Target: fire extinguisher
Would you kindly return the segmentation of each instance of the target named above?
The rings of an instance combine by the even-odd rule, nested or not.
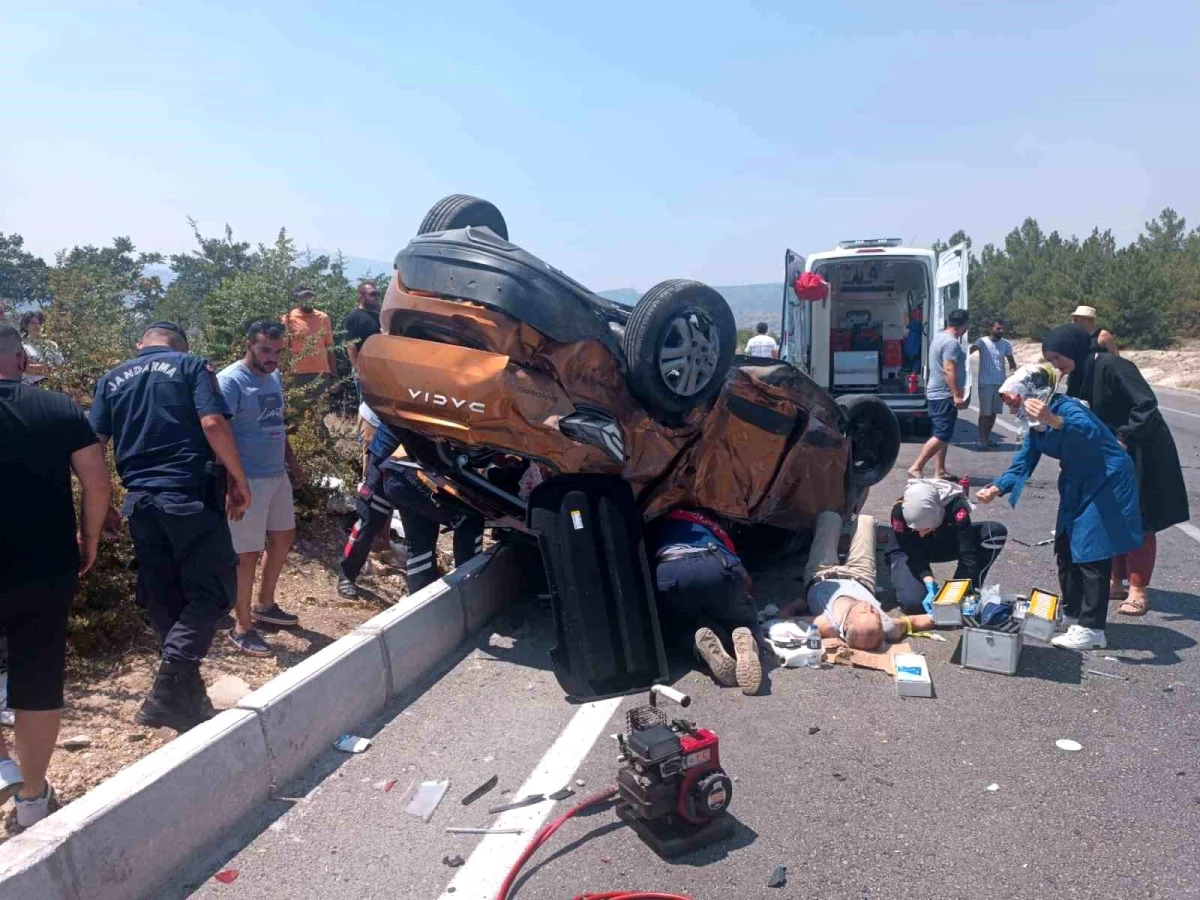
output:
[[[908,374],[907,385],[907,392],[910,394],[914,394],[918,393],[919,382],[917,374],[915,372]]]

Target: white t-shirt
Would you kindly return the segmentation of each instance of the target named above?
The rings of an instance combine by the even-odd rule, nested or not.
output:
[[[745,354],[752,357],[769,358],[773,358],[774,354],[778,351],[779,346],[775,339],[768,334],[760,334],[752,337],[748,340],[745,349]]]
[[[1000,385],[1006,380],[1006,368],[1005,359],[1013,354],[1013,347],[1007,339],[1002,338],[998,341],[994,341],[989,337],[985,336],[976,340],[973,345],[979,348],[980,355],[979,376],[979,384],[984,385]]]
[[[816,616],[823,614],[828,615],[835,628],[841,633],[842,622],[829,612],[829,607],[837,597],[847,596],[856,601],[866,601],[879,610],[882,628],[886,634],[893,626],[893,621],[889,615],[883,611],[881,605],[874,595],[858,582],[851,579],[828,579],[816,582],[808,589],[807,598],[810,614]]]

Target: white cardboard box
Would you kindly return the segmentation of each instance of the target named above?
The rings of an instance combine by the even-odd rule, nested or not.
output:
[[[895,658],[895,679],[898,695],[902,697],[932,697],[932,684],[925,657],[917,654],[897,654]],[[919,669],[919,674],[903,671],[903,669]]]

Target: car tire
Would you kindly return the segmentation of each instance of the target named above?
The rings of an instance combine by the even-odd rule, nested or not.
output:
[[[487,227],[504,240],[508,241],[508,230],[504,218],[497,207],[488,201],[468,195],[456,194],[441,199],[431,208],[422,221],[417,232],[420,235],[467,227]]]
[[[883,400],[873,395],[844,395],[836,399],[847,417],[846,434],[851,438],[851,473],[856,487],[860,489],[868,488],[882,481],[894,466],[898,457],[901,443],[900,427],[896,416]]]
[[[622,344],[628,365],[628,381],[631,392],[652,415],[669,423],[710,399],[720,390],[736,350],[736,325],[730,306],[716,290],[696,281],[676,279],[662,282],[650,289],[637,303],[625,327]]]

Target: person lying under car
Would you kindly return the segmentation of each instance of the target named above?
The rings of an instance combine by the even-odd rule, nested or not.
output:
[[[980,591],[990,569],[1006,544],[1007,528],[996,521],[971,522],[972,507],[964,489],[960,484],[939,479],[913,479],[908,482],[903,495],[894,505],[890,516],[898,549],[889,554],[888,561],[898,604],[905,613],[931,613],[938,586],[931,569],[931,563],[958,562],[952,578],[970,580],[974,591]]]
[[[805,586],[804,594],[781,609],[780,616],[785,618],[807,614],[814,616],[814,622],[822,638],[839,638],[852,649],[877,652],[886,642],[899,641],[912,632],[932,629],[934,625],[931,615],[902,615],[894,618],[886,613],[876,597],[876,542],[874,517],[861,514],[855,517],[854,530],[845,563],[839,562],[838,545],[842,527],[841,515],[827,510],[818,516],[811,548],[803,579]]]
[[[750,592],[751,581],[731,539],[716,521],[701,513],[675,509],[652,522],[647,531],[648,556],[653,569],[660,623],[665,643],[684,642],[687,649],[704,662],[720,685],[740,687],[745,695],[757,694],[762,685],[762,667],[754,632],[757,625],[757,606]]]

